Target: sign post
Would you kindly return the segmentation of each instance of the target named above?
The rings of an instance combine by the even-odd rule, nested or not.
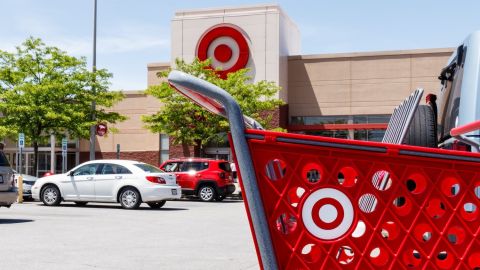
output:
[[[62,141],[62,173],[65,173],[66,169],[67,159],[67,152],[68,140],[67,138],[63,138]]]
[[[120,159],[120,144],[117,144],[116,149],[116,158],[119,159]]]
[[[25,137],[24,133],[19,133],[18,141],[19,153],[19,168],[18,187],[18,201],[19,203],[23,203],[23,181],[22,170],[23,164],[22,160],[23,156],[23,149],[25,146]]]

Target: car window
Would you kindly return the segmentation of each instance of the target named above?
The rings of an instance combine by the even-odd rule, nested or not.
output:
[[[446,107],[446,113],[443,125],[444,129],[443,137],[447,137],[449,134],[451,129],[456,127],[458,123],[459,108],[460,102],[461,92],[461,88],[463,76],[463,67],[459,66],[454,76],[454,80],[453,80]]]
[[[132,174],[132,172],[130,170],[123,166],[119,165],[114,165],[116,169],[116,174]]]
[[[7,158],[6,157],[4,153],[5,152],[0,151],[0,166],[6,166],[10,167],[10,165]]]
[[[144,163],[138,163],[133,165],[148,173],[160,173],[164,172],[164,171],[152,165]]]
[[[100,174],[131,174],[130,170],[129,170],[123,166],[115,164],[103,164]]]
[[[209,167],[209,163],[207,162],[184,162],[181,167],[180,171],[184,172],[193,171],[199,171],[207,169]]]
[[[163,168],[164,171],[169,172],[178,172],[180,168],[181,163],[177,162],[170,162],[172,163],[167,163]]]
[[[89,175],[95,175],[96,173],[97,167],[98,169],[99,164],[89,164],[82,166],[76,170],[75,170],[73,174],[74,176]]]
[[[219,163],[219,168],[224,171],[230,172],[232,171],[229,163],[227,162],[223,162]]]

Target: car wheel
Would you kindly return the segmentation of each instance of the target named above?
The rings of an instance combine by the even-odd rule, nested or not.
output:
[[[435,148],[437,147],[437,139],[435,118],[433,110],[430,106],[426,105],[419,105],[416,111],[409,128],[404,140],[403,143],[409,145],[426,147]]]
[[[158,209],[164,206],[166,202],[167,201],[163,200],[158,202],[154,202],[146,203],[153,209]]]
[[[216,201],[220,202],[224,200],[226,197],[225,195],[219,195],[216,197]]]
[[[87,205],[88,202],[78,201],[77,201],[74,203],[78,206],[83,206]]]
[[[205,202],[209,202],[213,201],[216,197],[216,192],[214,188],[212,186],[208,185],[205,185],[201,186],[198,192],[198,196],[200,199],[201,200]]]
[[[127,209],[137,209],[140,205],[142,203],[141,198],[139,193],[136,189],[128,187],[128,188],[123,189],[121,193],[120,192],[119,200],[122,207],[122,208]]]
[[[43,189],[41,193],[41,201],[47,206],[57,206],[60,204],[61,200],[61,195],[59,189],[55,186],[53,185],[49,185],[44,188]]]

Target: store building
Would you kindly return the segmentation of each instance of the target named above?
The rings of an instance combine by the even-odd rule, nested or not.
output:
[[[154,62],[147,64],[148,86],[162,82],[156,77],[156,72],[169,68],[176,58],[182,58],[188,62],[196,58],[211,58],[215,67],[221,66],[225,72],[247,67],[254,81],[266,80],[276,82],[282,89],[278,95],[287,105],[278,110],[275,121],[290,132],[366,140],[381,140],[390,115],[394,108],[417,87],[424,88],[426,93],[437,93],[440,87],[437,77],[453,51],[453,48],[331,54],[301,55],[300,31],[279,5],[255,5],[239,7],[188,10],[175,12],[171,26],[171,58],[164,62]],[[171,157],[180,157],[182,152],[178,146],[173,146],[167,135],[150,133],[142,123],[140,116],[157,112],[161,105],[157,99],[138,92],[126,92],[126,98],[112,109],[126,115],[130,119],[117,125],[118,133],[102,137],[97,136],[97,158],[116,158],[119,151],[121,158],[131,158],[157,164]],[[72,165],[88,159],[88,141],[80,141],[69,148],[70,160],[76,160]],[[225,147],[208,147],[204,152],[211,157],[229,158],[229,149]],[[46,169],[52,153],[59,153],[58,144],[56,149],[47,146],[41,151],[45,153]],[[6,151],[14,159],[18,150],[7,143]]]

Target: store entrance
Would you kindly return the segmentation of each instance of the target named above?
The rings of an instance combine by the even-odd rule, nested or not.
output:
[[[216,148],[212,147],[209,147],[205,149],[205,157],[210,158],[217,159],[221,159],[229,161],[231,160],[231,155],[230,148],[219,148],[221,147]]]
[[[38,170],[39,171],[35,172],[33,167],[34,163],[34,152],[26,152],[22,153],[22,174],[26,174],[38,177],[42,177],[45,173],[50,172],[51,152],[41,151],[38,154]],[[75,152],[67,152],[67,159],[65,171],[67,171],[72,168],[76,165],[76,156]],[[13,157],[10,161],[13,168],[18,172],[20,172],[20,152],[15,152],[17,153],[13,153]],[[54,155],[56,156],[55,173],[62,173],[62,156],[61,152],[58,152]]]
[[[17,172],[21,172],[22,174],[26,174],[35,176],[35,173],[33,172],[34,154],[32,153],[22,153],[21,160],[22,168],[20,171],[20,155],[17,151],[17,153],[14,153],[14,156],[12,162],[12,167],[14,167]]]

